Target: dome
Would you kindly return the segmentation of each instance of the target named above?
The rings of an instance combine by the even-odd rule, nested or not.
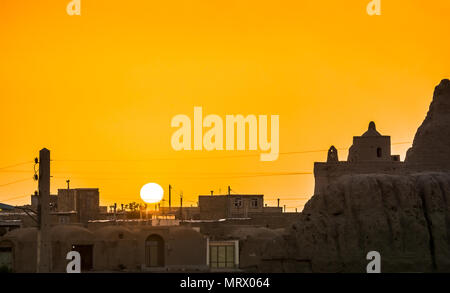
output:
[[[58,241],[79,240],[92,240],[93,238],[93,233],[87,229],[79,226],[65,225],[58,225],[53,227],[52,227],[50,232],[52,240],[53,241]]]
[[[121,226],[106,226],[95,231],[96,238],[99,240],[115,241],[121,239],[131,239],[135,238],[135,233],[133,232],[129,229],[125,227]]]
[[[16,241],[19,242],[35,242],[37,239],[37,230],[34,226],[29,228],[23,228],[15,229],[9,232],[1,238],[2,242],[4,240]]]
[[[381,134],[376,130],[376,126],[374,122],[372,120],[369,124],[368,129],[362,136],[362,137],[366,137],[381,136]]]

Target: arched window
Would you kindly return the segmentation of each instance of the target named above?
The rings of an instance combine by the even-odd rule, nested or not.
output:
[[[338,162],[338,154],[337,149],[333,146],[331,146],[328,151],[327,162]]]
[[[377,149],[377,157],[380,158],[382,157],[382,150],[379,146]]]
[[[149,236],[146,240],[145,244],[145,248],[146,266],[149,267],[163,267],[164,265],[164,241],[161,236],[154,234]]]

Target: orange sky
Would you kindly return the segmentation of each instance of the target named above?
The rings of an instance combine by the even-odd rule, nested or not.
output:
[[[268,204],[275,204],[278,196],[291,212],[296,207],[301,209],[313,190],[313,175],[292,175],[247,177],[262,173],[312,172],[313,162],[326,160],[325,152],[281,156],[274,162],[259,162],[258,152],[227,152],[223,151],[175,152],[169,143],[173,130],[169,122],[175,114],[193,115],[193,106],[202,106],[204,114],[255,114],[280,114],[280,152],[327,149],[332,143],[337,147],[350,147],[353,135],[363,134],[370,120],[375,120],[380,133],[392,136],[392,142],[412,141],[415,131],[425,116],[435,86],[450,75],[449,1],[382,0],[382,16],[367,16],[365,8],[369,0],[348,1],[284,0],[273,1],[233,0],[162,1],[134,0],[123,1],[82,0],[81,16],[67,16],[65,8],[69,0],[2,0],[0,4],[0,126],[2,140],[0,146],[0,202],[15,204],[29,203],[29,196],[38,186],[32,179],[32,163],[5,169],[1,167],[33,160],[43,146],[50,149],[52,160],[52,192],[65,187],[65,179],[70,178],[72,187],[99,187],[102,204],[139,201],[139,190],[146,182],[158,182],[167,190],[168,183],[174,184],[174,203],[178,204],[178,193],[183,191],[187,205],[195,204],[197,194],[224,191],[229,184],[238,193],[264,193]],[[393,145],[393,153],[404,155],[408,145]],[[340,159],[346,159],[347,153],[340,151]],[[256,156],[222,158],[248,154]]]

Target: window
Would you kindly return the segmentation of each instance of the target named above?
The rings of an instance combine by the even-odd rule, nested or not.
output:
[[[210,245],[210,264],[211,268],[234,268],[235,266],[235,248],[234,243],[229,243],[231,244],[215,245]]]
[[[258,208],[258,199],[251,199],[251,208]]]
[[[67,216],[63,216],[63,215],[59,217],[59,223],[61,224],[65,224],[70,222],[70,218]]]
[[[382,157],[382,150],[379,146],[377,149],[377,157],[380,158]]]
[[[234,206],[238,208],[242,206],[242,202],[241,198],[236,198],[234,201]]]

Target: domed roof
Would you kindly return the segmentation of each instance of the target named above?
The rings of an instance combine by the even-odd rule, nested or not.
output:
[[[95,231],[96,238],[100,240],[104,240],[115,241],[121,239],[127,239],[134,238],[135,234],[134,232],[127,228],[122,226],[115,226],[111,225],[111,226],[102,227]]]
[[[381,134],[376,130],[376,126],[374,122],[372,120],[369,124],[368,129],[362,136],[363,137],[368,137],[381,136]]]
[[[9,232],[1,238],[2,242],[4,240],[8,240],[22,242],[35,242],[37,238],[37,230],[34,226],[29,228],[23,228],[15,229]]]
[[[53,241],[57,241],[78,240],[92,240],[94,236],[92,232],[85,228],[79,226],[71,225],[59,225],[52,227],[50,233]]]

